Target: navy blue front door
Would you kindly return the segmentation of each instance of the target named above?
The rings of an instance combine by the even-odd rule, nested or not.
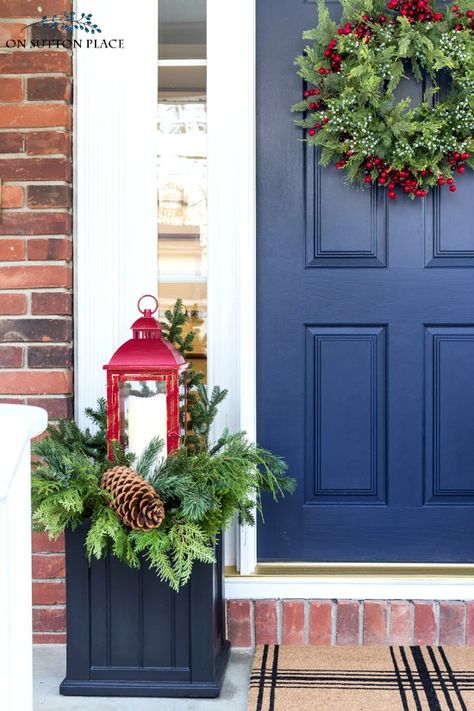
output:
[[[343,176],[333,167],[320,169],[314,151],[298,140],[302,132],[293,126],[289,106],[301,98],[303,86],[296,76],[292,58],[302,50],[301,31],[314,26],[316,5],[310,0],[257,0],[258,162],[257,276],[258,308],[258,442],[284,456],[298,484],[297,493],[277,505],[265,500],[265,523],[258,531],[258,560],[317,561],[474,561],[474,236],[473,215],[474,175],[469,171],[459,178],[457,193],[437,190],[425,200],[399,199],[391,205],[376,189],[364,191],[345,185]],[[340,8],[336,1],[331,5],[336,17]]]

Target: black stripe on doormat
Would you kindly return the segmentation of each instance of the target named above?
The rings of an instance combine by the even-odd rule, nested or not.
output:
[[[436,673],[447,703],[449,711],[455,711],[455,709],[445,680],[442,673],[435,655],[431,646],[427,646],[427,650]]]
[[[265,679],[266,667],[268,655],[269,646],[265,644],[262,655],[262,660],[260,672],[260,678],[258,695],[257,700],[256,711],[262,711],[263,698],[265,686]]]
[[[401,677],[399,668],[395,656],[392,645],[389,649],[393,665],[400,695],[401,701],[402,701],[403,711],[409,711],[409,708],[406,695]]]
[[[411,646],[410,649],[421,680],[426,698],[428,702],[430,711],[441,711],[441,708],[436,691],[433,684],[425,661],[421,650],[419,646]]]
[[[422,711],[422,708],[419,697],[407,657],[404,648],[400,645],[399,650],[400,654],[405,667],[405,670],[416,707],[416,711]]]
[[[274,650],[273,662],[272,667],[272,672],[270,694],[269,707],[269,711],[274,711],[275,705],[275,691],[277,683],[278,673],[279,645],[275,645]]]
[[[457,697],[461,705],[462,711],[468,711],[460,691],[458,685],[456,678],[449,663],[446,655],[444,651],[443,647],[439,646],[438,650],[442,658],[447,672],[450,680],[452,684]]]

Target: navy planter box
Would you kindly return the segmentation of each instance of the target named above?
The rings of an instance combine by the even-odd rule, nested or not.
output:
[[[88,525],[86,521],[82,526],[66,535],[67,613],[67,674],[60,687],[60,694],[76,696],[193,697],[214,697],[219,696],[231,645],[225,640],[222,545],[217,550],[218,560],[215,565],[196,564],[189,584],[176,593],[158,579],[155,573],[144,564],[140,570],[131,569],[112,556],[88,565],[84,545]]]

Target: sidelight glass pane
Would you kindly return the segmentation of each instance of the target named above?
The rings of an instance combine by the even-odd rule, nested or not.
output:
[[[161,313],[172,306],[177,298],[182,298],[193,326],[199,328],[199,336],[195,341],[196,358],[202,361],[199,365],[200,370],[205,370],[207,302],[207,127],[205,37],[205,0],[159,0],[158,108],[157,113],[158,147],[157,167],[158,171],[158,256],[159,278],[158,289]]]
[[[159,0],[159,59],[194,59],[206,57],[206,0]]]

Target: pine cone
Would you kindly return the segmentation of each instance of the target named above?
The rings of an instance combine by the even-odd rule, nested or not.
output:
[[[155,490],[143,477],[133,470],[125,466],[117,466],[105,472],[102,476],[100,486],[111,493],[113,497],[111,505],[126,525],[135,530],[140,530],[158,528],[164,519],[165,513],[163,504]]]

